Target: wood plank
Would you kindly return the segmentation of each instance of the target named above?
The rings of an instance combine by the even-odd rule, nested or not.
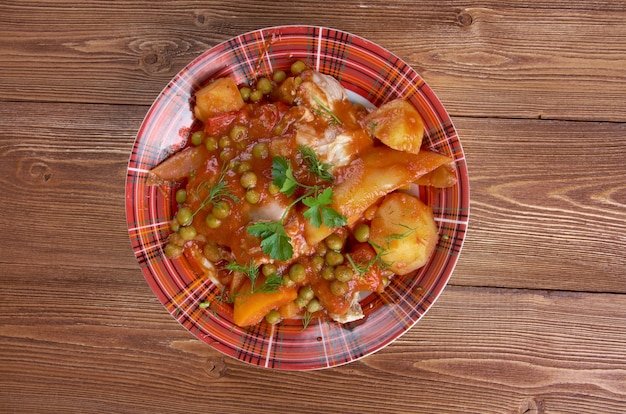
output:
[[[134,138],[147,109],[143,107],[101,105],[47,104],[45,116],[40,116],[41,105],[34,103],[6,103],[0,106],[0,155],[2,159],[0,166],[0,184],[5,207],[2,218],[4,229],[13,236],[4,238],[6,243],[0,251],[0,261],[7,262],[68,263],[80,266],[136,267],[126,228],[124,187],[128,162]]]
[[[626,259],[623,253],[626,246],[626,167],[622,160],[626,149],[626,124],[608,123],[491,119],[456,117],[455,121],[465,150],[470,172],[471,204],[470,230],[452,282],[461,285],[611,292],[625,292]],[[95,266],[136,269],[137,264],[131,250],[126,229],[124,207],[124,184],[126,167],[134,137],[147,108],[138,106],[57,104],[47,106],[47,114],[32,126],[31,118],[40,105],[32,103],[6,103],[0,107],[0,181],[3,197],[7,197],[2,218],[5,228],[11,235],[0,250],[0,263],[70,264],[89,268]],[[27,134],[15,125],[29,125]],[[533,158],[533,169],[528,169],[530,151]]]
[[[308,24],[335,27],[365,37],[390,49],[417,69],[438,94],[453,115],[620,121],[626,121],[626,106],[617,104],[626,94],[626,33],[623,2],[544,0],[529,7],[514,1],[465,2],[463,9],[453,2],[363,1],[357,5],[347,1],[333,1],[325,9],[309,3],[252,1],[247,3],[210,1],[206,3],[173,1],[103,4],[94,1],[74,2],[20,1],[0,4],[0,99],[104,103],[149,104],[173,76],[189,62],[210,47],[235,35],[262,27],[284,24]],[[385,25],[377,24],[385,15]]]
[[[624,292],[626,231],[626,169],[622,160],[626,147],[626,124],[462,118],[455,118],[466,153],[470,171],[472,208],[468,238],[452,282],[456,284],[615,292]],[[4,157],[0,169],[0,183],[3,194],[20,195],[5,207],[5,213],[0,219],[11,232],[4,234],[0,260],[9,263],[72,263],[78,266],[103,266],[133,268],[137,266],[129,245],[124,216],[124,189],[125,170],[132,143],[146,107],[66,104],[47,105],[46,116],[26,134],[14,125],[28,125],[39,104],[9,103],[0,107],[0,153]],[[38,238],[18,224],[15,217],[28,217],[31,229],[36,229]],[[569,245],[571,256],[563,256],[558,253],[563,244]],[[532,140],[537,152],[529,155],[527,149]],[[562,148],[562,143],[570,141],[576,150]],[[529,157],[533,157],[534,170],[528,170]],[[559,273],[560,277],[555,281],[552,275]]]
[[[360,361],[331,370],[297,373],[274,372],[249,366],[222,355],[196,339],[176,323],[156,301],[135,271],[57,266],[0,265],[3,281],[0,323],[0,405],[5,412],[32,410],[36,412],[43,406],[53,412],[155,412],[166,406],[173,412],[198,412],[219,406],[219,412],[238,413],[259,412],[292,412],[295,405],[301,413],[326,412],[439,412],[524,413],[527,407],[539,407],[533,412],[618,413],[626,399],[626,331],[622,325],[626,314],[626,295],[487,289],[449,286],[428,314],[404,336],[383,350]],[[389,398],[390,393],[402,398]]]
[[[505,120],[487,119],[455,118],[468,163],[470,180],[471,208],[467,242],[451,283],[479,286],[531,287],[549,289],[624,292],[621,286],[626,277],[626,165],[622,159],[626,149],[626,124],[582,122]]]

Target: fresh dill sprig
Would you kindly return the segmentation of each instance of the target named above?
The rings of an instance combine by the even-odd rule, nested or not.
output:
[[[302,326],[303,324],[302,330],[303,330],[307,328],[312,318],[312,313],[307,310],[308,311],[305,311],[302,317]]]
[[[283,280],[281,276],[277,274],[268,275],[260,286],[256,286],[256,282],[259,275],[259,267],[251,261],[246,265],[242,265],[233,261],[229,263],[223,268],[232,272],[241,272],[247,276],[251,283],[251,294],[258,292],[271,293],[275,292],[282,286]]]
[[[199,196],[200,188],[206,188],[208,192],[197,209],[192,213],[191,218],[193,218],[197,213],[210,204],[213,205],[222,198],[231,198],[235,203],[239,202],[239,198],[233,195],[227,188],[226,175],[226,169],[222,168],[217,180],[214,184],[210,185],[203,180],[196,188],[196,196]]]
[[[317,96],[313,96],[313,100],[316,102],[319,107],[321,112],[329,116],[334,124],[343,125],[343,123],[336,114],[334,114],[332,110],[325,105]]]
[[[309,147],[305,146],[299,146],[298,150],[302,156],[305,163],[308,167],[311,172],[323,180],[330,182],[334,182],[334,177],[330,171],[332,165],[328,163],[324,163],[320,161],[317,155],[314,150]]]
[[[399,240],[407,237],[417,230],[417,228],[413,228],[399,223],[396,225],[406,228],[407,231],[400,233],[394,233],[386,236],[384,240],[385,246],[382,246],[370,240],[368,242],[374,249],[377,253],[366,263],[362,263],[356,262],[351,254],[346,254],[346,258],[351,266],[362,278],[374,265],[378,264],[381,268],[385,269],[391,266],[392,263],[385,262],[383,258],[388,252],[391,247],[391,242],[394,240]]]

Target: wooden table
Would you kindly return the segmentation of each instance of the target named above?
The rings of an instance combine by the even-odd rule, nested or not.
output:
[[[514,1],[359,1],[292,2],[288,1],[19,1],[0,2],[0,195],[2,202],[0,249],[0,412],[233,413],[448,413],[617,413],[626,410],[626,7],[622,1],[537,1],[527,6]],[[274,372],[227,358],[188,333],[165,311],[145,282],[131,249],[125,221],[124,179],[131,147],[144,114],[165,84],[187,63],[212,46],[242,32],[282,24],[311,24],[347,30],[384,46],[410,63],[438,94],[454,120],[466,152],[472,192],[470,228],[456,271],[440,299],[420,322],[396,342],[372,356],[338,368],[311,372]]]

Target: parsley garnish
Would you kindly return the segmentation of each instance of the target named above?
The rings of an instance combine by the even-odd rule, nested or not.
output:
[[[315,197],[311,196],[307,197],[302,200],[303,204],[309,207],[303,214],[314,226],[318,228],[323,224],[329,227],[334,228],[343,226],[347,224],[346,217],[341,215],[335,210],[328,206],[332,204],[332,200],[333,190],[329,187],[324,190]]]
[[[253,224],[247,227],[248,234],[262,238],[261,247],[264,253],[268,254],[273,259],[282,261],[287,260],[293,256],[293,248],[291,244],[290,239],[285,230],[282,221],[261,222]]]
[[[260,222],[247,226],[248,233],[261,238],[261,245],[263,252],[273,259],[283,261],[293,257],[293,248],[291,244],[291,239],[284,229],[283,221],[292,207],[301,201],[309,208],[304,213],[304,217],[308,219],[314,226],[319,227],[323,224],[330,227],[340,227],[347,224],[347,218],[328,206],[332,204],[333,188],[322,189],[318,186],[310,186],[300,183],[294,176],[290,161],[283,157],[274,157],[272,161],[272,169],[273,183],[279,187],[281,192],[291,197],[298,187],[306,189],[305,193],[297,198],[287,207],[278,221]]]
[[[289,196],[293,195],[299,183],[294,177],[289,161],[283,157],[274,157],[272,160],[272,171],[273,183],[278,186],[281,192]]]
[[[256,286],[256,282],[259,274],[259,267],[257,266],[251,261],[248,265],[241,265],[235,262],[229,263],[223,268],[232,272],[240,272],[245,274],[251,282],[251,289],[250,293],[263,292],[268,293],[272,293],[278,290],[282,284],[283,278],[277,274],[273,274],[267,277],[261,286]]]

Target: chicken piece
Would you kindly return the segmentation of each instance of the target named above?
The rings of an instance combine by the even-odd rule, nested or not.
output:
[[[300,108],[306,109],[307,114],[294,124],[294,138],[297,146],[306,146],[314,150],[322,162],[338,167],[349,164],[361,151],[372,146],[374,140],[361,127],[358,123],[355,109],[348,99],[345,90],[335,78],[313,71],[305,71],[302,75],[303,81],[297,91],[296,101]]]
[[[298,146],[305,146],[311,148],[317,155],[321,162],[327,163],[333,166],[333,168],[340,167],[347,165],[363,150],[371,146],[372,142],[371,138],[362,130],[340,131],[334,128],[327,128],[323,131],[318,131],[313,123],[301,123],[296,124],[295,141]]]
[[[317,71],[307,70],[300,75],[303,81],[298,88],[296,98],[297,103],[311,109],[315,109],[319,108],[321,104],[332,111],[339,110],[338,106],[342,102],[348,102],[347,94],[345,90],[341,85],[338,80],[329,75],[325,75]]]

